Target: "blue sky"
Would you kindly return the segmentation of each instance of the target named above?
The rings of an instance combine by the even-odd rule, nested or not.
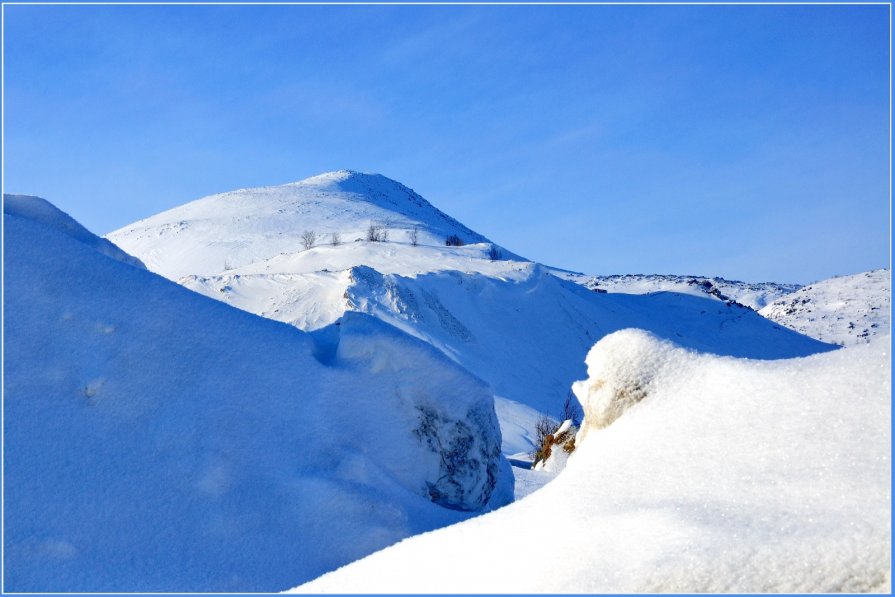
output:
[[[410,186],[446,212],[512,250],[542,262],[588,273],[694,273],[757,281],[805,282],[885,266],[889,264],[889,7],[880,5],[742,6],[4,6],[5,191],[45,196],[98,234],[208,194],[252,186],[285,183],[340,167],[383,174]]]

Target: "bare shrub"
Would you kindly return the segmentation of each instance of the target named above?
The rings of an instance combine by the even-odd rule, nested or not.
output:
[[[366,240],[369,242],[388,242],[389,232],[385,225],[382,223],[371,221],[366,234]]]
[[[333,246],[337,246],[341,244],[341,236],[339,232],[332,232],[331,235],[331,245]]]
[[[317,233],[312,230],[307,230],[302,233],[301,238],[304,248],[307,250],[311,249],[315,244],[318,237]]]
[[[569,391],[564,401],[561,422],[543,414],[537,419],[534,430],[534,438],[535,448],[531,455],[533,468],[538,462],[546,461],[551,455],[554,448],[561,448],[565,453],[570,454],[574,452],[576,447],[575,439],[581,425],[582,411],[573,394]]]
[[[466,243],[456,234],[451,234],[446,237],[445,242],[446,246],[462,246]]]
[[[409,239],[412,246],[418,246],[419,238],[419,232],[418,227],[414,226],[409,233]]]
[[[547,459],[551,453],[551,448],[554,442],[554,438],[553,433],[559,428],[560,424],[548,416],[543,414],[537,420],[534,431],[535,435],[534,439],[535,449],[531,455],[533,460],[533,464]]]
[[[492,261],[500,260],[502,257],[500,250],[492,244],[490,247],[488,254],[489,259]]]

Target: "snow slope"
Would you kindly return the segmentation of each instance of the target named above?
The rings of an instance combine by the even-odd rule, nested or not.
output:
[[[106,244],[60,228],[59,214],[42,201],[11,201],[5,219],[4,449],[4,590],[18,592],[278,591],[331,570],[410,535],[458,521],[511,500],[512,483],[507,462],[500,456],[500,434],[489,389],[434,349],[364,314],[348,313],[337,323],[309,334],[205,298],[146,271],[108,257]]]
[[[584,374],[583,360],[590,346],[603,335],[627,327],[641,327],[694,348],[715,353],[756,358],[779,358],[806,355],[830,348],[765,320],[751,309],[688,295],[661,292],[649,295],[598,294],[559,279],[537,264],[509,261],[492,262],[470,259],[491,270],[481,274],[471,263],[462,270],[435,271],[408,276],[382,273],[362,265],[345,270],[296,274],[231,274],[182,280],[186,286],[249,311],[307,329],[329,324],[349,310],[370,314],[428,342],[490,384],[496,395],[550,414],[560,408],[572,382]]]
[[[760,311],[763,316],[798,332],[825,342],[843,345],[850,345],[869,342],[876,338],[889,335],[891,328],[891,274],[889,269],[881,269],[852,275],[837,277],[814,283],[778,299]]]
[[[799,289],[799,285],[768,282],[752,283],[715,277],[651,274],[640,274],[593,276],[557,271],[557,276],[573,281],[598,292],[645,294],[656,292],[674,292],[724,301],[734,301],[758,311],[773,301]]]
[[[371,222],[385,224],[392,242],[410,243],[410,235],[415,226],[418,230],[418,243],[443,246],[446,236],[457,235],[467,244],[489,242],[485,237],[469,229],[437,209],[411,189],[381,175],[341,170],[323,174],[290,184],[241,190],[206,197],[139,221],[109,234],[108,238],[131,254],[142,256],[149,269],[172,279],[192,274],[207,275],[273,258],[283,253],[293,253],[303,249],[301,234],[308,230],[323,236],[317,244],[331,243],[331,233],[339,233],[343,242],[348,243],[364,238]]]
[[[298,592],[476,593],[779,592],[890,591],[891,537],[891,370],[887,341],[799,359],[756,361],[694,353],[639,330],[623,330],[603,338],[588,355],[589,378],[574,387],[588,414],[575,452],[555,480],[529,497],[488,515],[410,539],[298,588]]]

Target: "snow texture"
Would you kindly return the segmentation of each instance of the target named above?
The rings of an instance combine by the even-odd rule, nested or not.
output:
[[[778,299],[760,311],[763,316],[798,332],[825,342],[843,345],[851,345],[870,342],[879,337],[885,337],[891,333],[891,274],[889,269],[881,269],[852,275],[837,277],[814,283]]]
[[[434,349],[367,315],[352,312],[312,335],[207,299],[135,266],[104,243],[98,243],[45,202],[13,199],[7,205],[5,223],[4,480],[4,589],[13,592],[277,591],[310,579],[407,537],[464,519],[512,500],[512,475],[500,452],[500,434],[489,388]]]
[[[891,529],[891,378],[889,340],[803,358],[775,361],[756,361],[696,353],[640,330],[623,330],[604,337],[587,355],[589,377],[574,387],[588,414],[575,452],[555,480],[524,499],[488,515],[410,539],[298,588],[297,592],[479,593],[778,592],[890,591]],[[530,563],[520,567],[520,556]]]

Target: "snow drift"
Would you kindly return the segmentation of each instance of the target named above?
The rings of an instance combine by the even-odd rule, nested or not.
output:
[[[128,263],[99,240],[60,230],[60,213],[43,201],[12,200],[5,215],[4,488],[5,590],[18,592],[275,591],[312,578],[408,536],[458,521],[512,499],[512,481],[500,451],[500,434],[489,389],[434,349],[366,315],[351,313],[312,335],[202,297]]]
[[[564,471],[543,489],[497,512],[403,542],[298,588],[298,592],[578,592],[837,592],[887,591],[890,587],[891,375],[888,341],[797,359],[774,361],[756,361],[694,353],[640,330],[623,330],[604,337],[587,355],[589,378],[574,387],[588,414],[576,449]],[[521,558],[493,556],[516,553]]]

